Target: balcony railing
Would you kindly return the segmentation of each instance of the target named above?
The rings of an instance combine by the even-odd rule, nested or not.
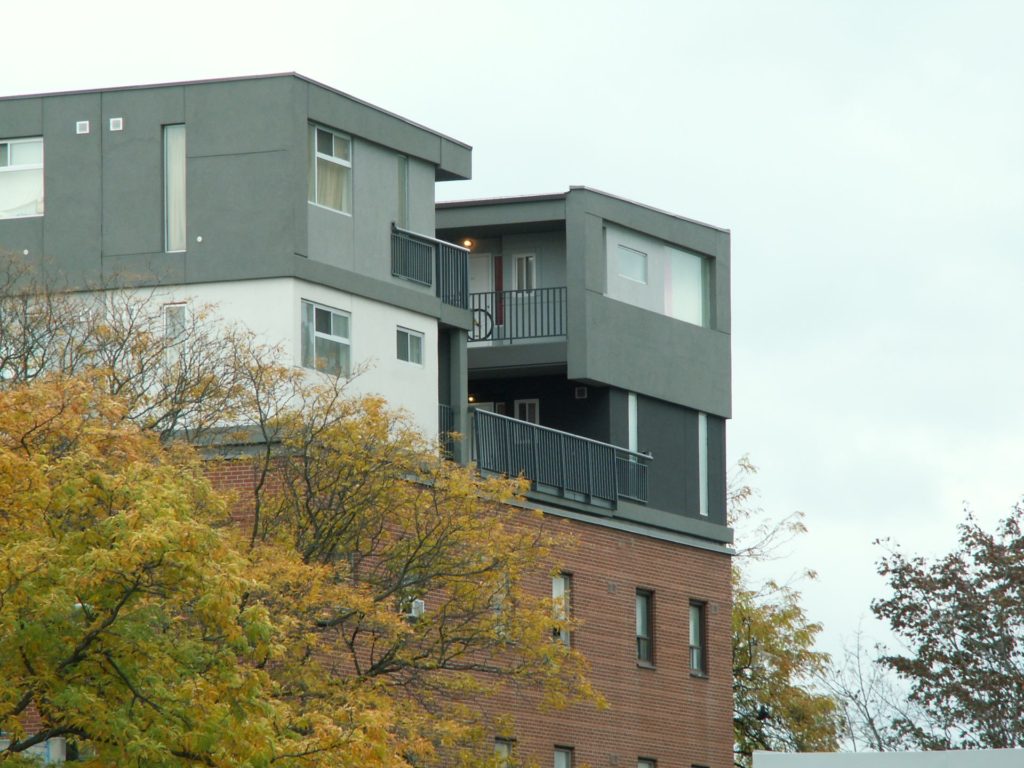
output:
[[[426,286],[434,286],[436,294],[444,303],[464,309],[469,307],[468,280],[468,251],[460,246],[430,237],[405,230],[393,225],[391,239],[391,263],[392,275]]]
[[[471,293],[469,298],[473,324],[468,341],[509,341],[566,336],[566,287],[553,287],[530,290]]]
[[[527,478],[535,490],[614,509],[620,498],[647,503],[647,470],[651,457],[591,439],[477,409],[474,413],[473,445],[475,461],[481,470]]]

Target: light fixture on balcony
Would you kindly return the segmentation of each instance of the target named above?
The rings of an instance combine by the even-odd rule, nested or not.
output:
[[[466,237],[462,242],[463,247],[467,249],[472,249],[474,245],[474,241]]]
[[[470,403],[474,403],[475,401],[475,396],[472,394],[471,393],[468,397],[468,402]]]

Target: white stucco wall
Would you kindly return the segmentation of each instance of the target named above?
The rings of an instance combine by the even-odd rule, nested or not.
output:
[[[301,366],[301,301],[306,300],[350,313],[350,350],[353,370],[364,369],[349,385],[354,394],[380,394],[393,405],[407,410],[425,435],[432,438],[437,434],[438,393],[437,323],[433,318],[321,286],[290,278],[274,279],[213,283],[160,289],[154,299],[167,302],[188,300],[200,304],[216,305],[216,313],[225,321],[242,323],[268,344],[282,344],[292,365]],[[397,360],[396,333],[399,326],[423,333],[423,365]]]
[[[767,752],[755,752],[753,758],[753,768],[1022,768],[1024,764],[1024,749],[998,749],[994,750],[966,750],[923,752],[853,753],[806,753],[798,754]]]

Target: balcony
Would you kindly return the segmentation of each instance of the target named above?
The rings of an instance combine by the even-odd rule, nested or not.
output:
[[[425,286],[435,288],[435,293],[443,303],[463,309],[468,308],[468,251],[460,246],[399,228],[392,224],[391,245],[391,259],[392,275]]]
[[[611,509],[616,508],[619,498],[645,504],[647,500],[647,472],[651,457],[587,438],[489,412],[476,410],[473,417],[473,458],[481,470],[513,476],[521,475],[530,481],[532,490]]]
[[[481,342],[488,341],[512,343],[522,340],[566,337],[566,311],[567,299],[565,286],[528,290],[483,292],[469,294],[469,307],[472,313],[473,325],[469,337],[469,342]]]

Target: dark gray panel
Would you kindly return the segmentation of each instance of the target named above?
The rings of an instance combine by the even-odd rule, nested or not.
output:
[[[292,78],[269,78],[191,85],[185,91],[185,121],[189,127],[189,158],[218,155],[242,155],[256,152],[277,151],[290,148],[290,126],[302,118],[292,111]],[[253,189],[254,194],[266,194],[271,190]]]
[[[0,126],[0,138],[6,139],[35,137],[43,135],[43,98],[38,98],[0,99],[0,112],[3,116]]]
[[[727,525],[727,493],[728,477],[726,443],[726,427],[725,420],[714,416],[708,416],[707,432],[708,444],[708,492],[709,518],[711,522]]]

